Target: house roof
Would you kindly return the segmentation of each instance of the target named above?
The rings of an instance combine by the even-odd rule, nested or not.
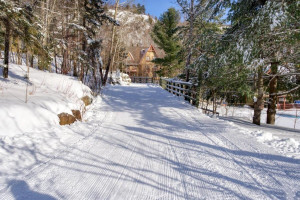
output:
[[[139,65],[140,62],[144,56],[148,51],[149,50],[153,48],[157,58],[161,58],[165,55],[164,54],[163,50],[162,50],[157,47],[155,47],[151,45],[148,47],[128,47],[127,50],[128,51],[131,58],[132,59],[127,61],[127,65]]]

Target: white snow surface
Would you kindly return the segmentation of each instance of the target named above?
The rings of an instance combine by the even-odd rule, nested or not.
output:
[[[11,137],[28,132],[45,130],[55,125],[59,124],[59,119],[57,115],[63,112],[72,114],[71,110],[73,109],[82,111],[84,105],[80,98],[87,95],[91,97],[91,90],[80,82],[75,78],[58,74],[46,72],[30,68],[29,83],[25,77],[28,67],[18,65],[10,64],[9,69],[9,79],[4,79],[1,75],[0,80],[0,138]],[[26,89],[27,81],[28,83],[28,102],[25,104]],[[0,74],[2,74],[2,68],[0,68]]]
[[[300,109],[282,110],[278,110],[277,108],[275,119],[275,125],[277,126],[289,128],[294,129],[298,129],[300,133],[300,117],[299,119],[300,113]],[[235,106],[222,106],[218,105],[217,110],[220,114],[220,116],[229,116],[236,117],[244,119],[248,121],[252,121],[254,113],[254,109],[248,106],[241,107]],[[267,115],[267,108],[262,109],[261,118],[261,124],[265,124],[266,123]],[[209,105],[208,108],[212,109],[212,105]]]
[[[258,141],[254,135],[246,134],[244,130],[231,123],[203,115],[198,110],[170,94],[159,87],[151,85],[133,84],[129,86],[113,86],[106,88],[102,97],[98,97],[95,102],[86,113],[86,121],[63,127],[53,126],[47,130],[36,132],[26,132],[15,137],[8,137],[0,141],[0,199],[48,199],[191,199],[300,199],[300,158],[297,152],[290,157],[272,147]],[[262,136],[268,139],[268,135]]]

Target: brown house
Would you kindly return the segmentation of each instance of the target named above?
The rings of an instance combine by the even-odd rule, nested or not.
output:
[[[156,77],[157,75],[156,73],[160,68],[161,67],[152,62],[152,60],[156,58],[160,58],[163,56],[163,52],[157,48],[154,48],[151,44],[150,47],[131,47],[127,48],[128,54],[127,52],[127,57],[125,61],[126,68],[125,71],[131,77],[137,76],[140,77]]]

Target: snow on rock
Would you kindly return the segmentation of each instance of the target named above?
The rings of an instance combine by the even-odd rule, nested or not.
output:
[[[9,79],[0,78],[0,137],[12,137],[27,132],[36,131],[40,131],[59,124],[58,114],[64,112],[72,114],[72,109],[79,110],[83,110],[83,102],[79,99],[86,95],[91,95],[90,89],[74,78],[58,74],[50,73],[30,68],[29,83],[25,77],[28,67],[18,65],[10,64]],[[26,104],[26,87],[28,83],[28,101]],[[0,72],[2,75],[2,71],[0,68]]]
[[[118,11],[117,16],[117,20],[120,24],[120,28],[118,28],[118,34],[122,39],[126,46],[149,46],[150,44],[154,44],[154,43],[150,35],[152,28],[155,23],[155,19],[154,19],[150,16],[142,14],[136,14],[132,12],[124,10],[120,11]],[[107,11],[110,16],[113,16],[115,11],[111,9]]]

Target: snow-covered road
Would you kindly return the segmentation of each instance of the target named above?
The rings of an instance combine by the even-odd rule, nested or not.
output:
[[[272,148],[258,142],[253,136],[242,133],[238,128],[225,121],[210,118],[203,115],[197,110],[158,87],[138,84],[130,86],[114,86],[106,90],[101,102],[96,105],[89,112],[92,117],[87,126],[76,124],[72,128],[79,126],[88,133],[69,146],[57,145],[56,150],[43,158],[39,153],[37,162],[20,175],[16,176],[17,172],[9,174],[10,178],[4,177],[5,172],[1,171],[2,183],[8,185],[0,190],[0,199],[123,199],[269,199],[300,199],[300,159],[287,157],[278,153]],[[19,163],[19,171],[23,165]]]

